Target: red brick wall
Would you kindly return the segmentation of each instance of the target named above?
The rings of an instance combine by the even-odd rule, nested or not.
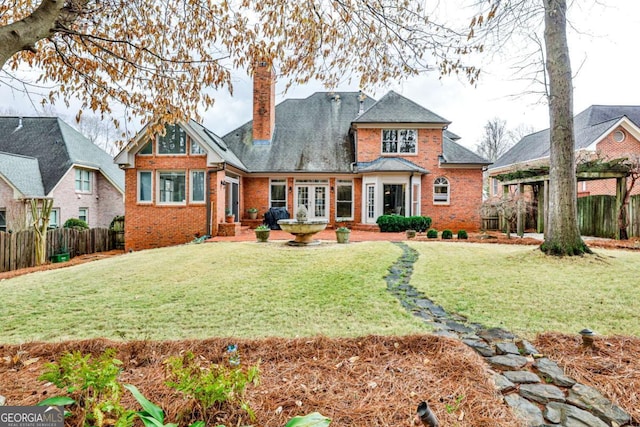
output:
[[[244,177],[242,181],[243,185],[241,188],[243,204],[242,218],[248,218],[247,209],[254,207],[258,209],[258,218],[263,218],[264,214],[269,208],[269,200],[270,182],[269,178],[258,178]]]
[[[272,66],[267,63],[257,63],[254,68],[253,87],[253,140],[271,140],[271,138],[275,122],[275,75]]]
[[[189,171],[193,169],[206,170],[206,156],[200,155],[196,156],[184,155],[174,156],[166,155],[138,156],[136,158],[136,168],[125,170],[126,187],[125,192],[125,204],[126,208],[125,223],[125,250],[138,250],[186,243],[193,240],[196,234],[202,235],[208,234],[206,216],[206,203],[193,203],[189,202],[190,186],[190,178]],[[155,203],[157,195],[157,171],[185,170],[187,183],[186,188],[187,199],[184,205],[159,205]],[[137,203],[137,187],[138,174],[139,170],[152,172],[152,197],[153,203]],[[210,179],[212,199],[216,197],[220,180],[224,178],[224,172],[220,172],[222,176],[212,172]],[[220,207],[213,203],[213,220],[224,217],[224,206]]]
[[[477,231],[480,226],[480,216],[479,211],[482,200],[482,172],[481,168],[473,169],[440,169],[438,157],[442,152],[442,129],[418,129],[418,147],[416,155],[393,155],[393,157],[401,157],[428,170],[431,174],[423,175],[421,183],[421,209],[422,215],[429,216],[433,219],[433,227],[439,230],[450,229],[455,232],[460,229],[468,231]],[[373,161],[381,156],[382,129],[358,129],[357,134],[358,162],[364,162]],[[433,183],[437,177],[445,177],[449,180],[450,201],[449,205],[433,205]],[[360,215],[361,204],[358,202],[358,211]],[[360,185],[360,195],[362,190]]]
[[[27,217],[25,203],[14,199],[14,190],[4,179],[0,178],[0,209],[5,210],[6,212],[6,230],[19,231],[23,230],[27,228]]]

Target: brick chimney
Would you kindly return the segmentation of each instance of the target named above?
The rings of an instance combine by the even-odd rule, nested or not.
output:
[[[253,71],[253,136],[254,144],[270,144],[273,135],[275,124],[275,73],[271,64],[266,61],[258,61],[255,65]]]

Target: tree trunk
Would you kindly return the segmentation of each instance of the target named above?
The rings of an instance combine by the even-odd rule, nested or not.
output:
[[[43,265],[46,261],[46,255],[47,233],[50,215],[53,204],[53,199],[31,199],[31,211],[32,223],[35,239],[35,259],[36,265]]]
[[[549,198],[549,219],[545,227],[547,231],[541,250],[548,254],[557,255],[579,255],[590,251],[581,239],[577,221],[577,194],[574,150],[572,78],[566,32],[566,0],[544,0],[545,14],[545,43],[547,54],[546,66],[549,79],[550,151]]]

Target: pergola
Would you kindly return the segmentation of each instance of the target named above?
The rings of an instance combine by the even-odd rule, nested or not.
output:
[[[549,184],[549,166],[541,166],[500,174],[495,176],[501,183],[503,187],[503,197],[508,197],[510,186],[517,186],[518,194],[524,194],[524,186],[528,185],[534,188],[534,194],[537,194],[537,232],[542,233],[546,231],[544,225],[548,222]],[[616,179],[616,218],[619,218],[627,190],[627,178],[630,174],[631,166],[625,157],[605,162],[600,159],[578,163],[576,170],[577,182],[607,179]],[[521,236],[524,232],[525,220],[525,209],[521,199],[517,206],[517,234]],[[620,239],[620,230],[616,228],[616,239]]]

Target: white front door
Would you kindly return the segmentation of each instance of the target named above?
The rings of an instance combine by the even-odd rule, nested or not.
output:
[[[297,212],[298,206],[303,205],[307,208],[309,218],[321,218],[328,219],[327,198],[327,185],[296,185],[296,201],[294,209],[294,217]]]

